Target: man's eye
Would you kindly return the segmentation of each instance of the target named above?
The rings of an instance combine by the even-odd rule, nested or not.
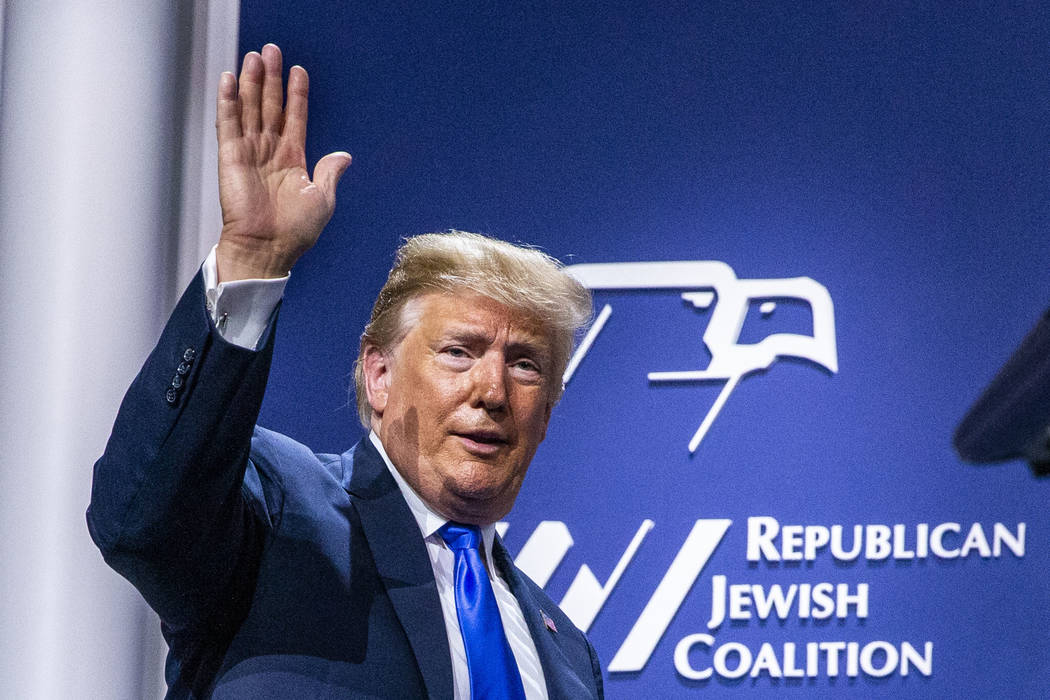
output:
[[[531,372],[539,373],[540,369],[538,365],[530,360],[520,360],[516,362],[515,361],[514,366],[519,369]]]
[[[464,349],[460,347],[451,347],[445,349],[444,352],[449,355],[453,357],[459,358],[468,357],[468,353]]]

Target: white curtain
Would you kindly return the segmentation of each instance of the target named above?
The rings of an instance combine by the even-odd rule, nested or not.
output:
[[[0,120],[0,665],[0,698],[149,698],[161,694],[162,649],[157,620],[130,586],[107,568],[88,537],[84,519],[93,462],[102,451],[121,396],[152,345],[172,304],[219,230],[214,171],[213,94],[219,71],[235,67],[237,0],[198,0],[188,3],[60,0],[9,0],[1,5]]]

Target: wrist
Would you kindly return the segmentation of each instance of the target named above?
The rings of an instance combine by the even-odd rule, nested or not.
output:
[[[216,269],[219,282],[228,282],[245,279],[265,279],[282,278],[287,276],[297,257],[266,249],[248,248],[221,238],[216,247]]]

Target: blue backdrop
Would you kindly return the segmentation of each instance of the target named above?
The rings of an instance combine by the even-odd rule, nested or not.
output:
[[[309,159],[342,147],[355,155],[328,231],[294,271],[283,306],[275,363],[261,422],[324,451],[343,451],[361,434],[347,389],[360,332],[401,236],[459,227],[535,244],[570,264],[720,260],[723,280],[596,291],[596,307],[613,311],[573,376],[507,527],[506,542],[547,588],[588,629],[605,667],[609,698],[690,696],[695,693],[887,697],[1037,697],[1050,686],[1047,502],[1050,489],[1019,464],[987,468],[962,465],[949,446],[953,428],[1047,304],[1050,260],[1047,145],[1050,141],[1050,12],[1044,4],[756,3],[376,3],[244,0],[241,23],[242,50],[273,41],[311,73]],[[714,369],[708,362],[764,340],[823,335],[823,364],[785,351],[767,369],[735,367],[738,382],[693,453],[688,444],[729,379],[661,382],[649,372]],[[743,319],[738,335],[704,346],[705,329],[733,298]],[[831,301],[800,298],[772,280],[811,278]],[[843,557],[821,540],[841,525]],[[831,346],[816,319],[833,308]],[[761,608],[780,594],[783,613]]]

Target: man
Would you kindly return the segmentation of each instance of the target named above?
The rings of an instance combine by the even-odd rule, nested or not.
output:
[[[134,584],[160,616],[169,651],[166,673],[170,698],[521,697],[581,698],[602,696],[601,671],[592,647],[549,598],[516,570],[492,525],[510,510],[558,397],[574,334],[590,313],[589,295],[542,253],[471,234],[425,235],[404,244],[364,332],[355,374],[359,411],[370,435],[344,455],[319,455],[286,437],[254,426],[267,377],[279,298],[289,269],[315,241],[334,209],[336,184],[351,158],[341,151],[320,159],[311,181],[304,167],[307,73],[293,66],[284,103],[280,51],[269,45],[245,57],[239,79],[224,73],[218,95],[219,181],[224,223],[220,241],[183,297],[121,407],[106,452],[97,463],[87,524],[107,561]]]

